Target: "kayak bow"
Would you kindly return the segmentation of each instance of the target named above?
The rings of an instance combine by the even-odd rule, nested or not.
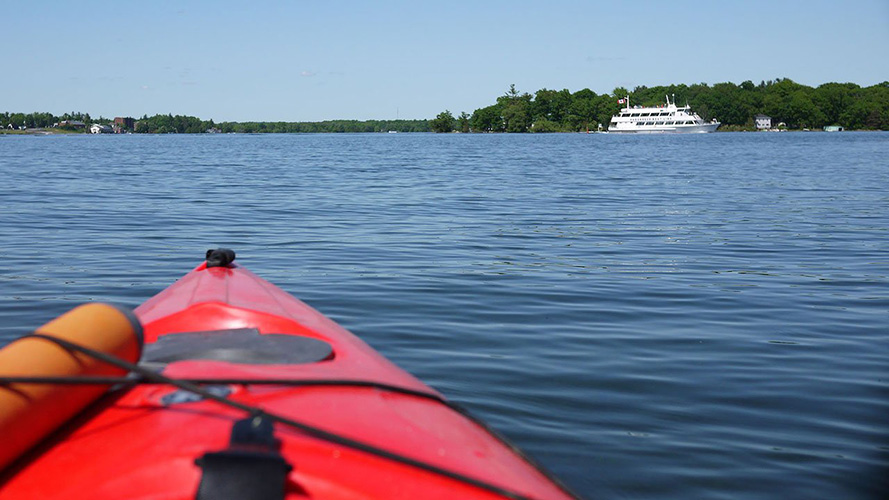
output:
[[[208,260],[136,309],[145,343],[139,366],[112,359],[131,374],[126,378],[69,378],[69,384],[117,383],[97,401],[18,460],[0,477],[0,498],[96,498],[167,499],[192,498],[323,499],[508,498],[559,499],[577,498],[512,446],[466,412],[377,353],[364,342],[312,308],[235,263],[233,251],[208,252]],[[8,380],[0,385],[0,396],[18,386]],[[79,356],[103,356],[85,349]]]

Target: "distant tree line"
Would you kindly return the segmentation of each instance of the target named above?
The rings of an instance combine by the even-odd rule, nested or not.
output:
[[[136,120],[133,132],[138,133],[204,133],[209,131],[225,133],[325,133],[386,132],[390,131],[405,132],[430,132],[429,120],[336,120],[317,122],[228,122],[216,123],[212,120],[202,120],[196,117],[170,114],[164,115],[159,114],[150,117],[146,115]],[[69,122],[82,122],[87,125],[95,123],[110,124],[113,120],[102,117],[93,118],[87,113],[73,112],[58,116],[48,113],[6,113],[0,113],[0,127],[6,129],[11,124],[16,128],[48,128],[60,123]]]
[[[665,96],[670,95],[680,105],[687,103],[707,121],[714,117],[723,124],[723,130],[754,129],[754,114],[770,115],[773,125],[782,122],[789,128],[798,129],[806,128],[819,129],[827,125],[841,125],[847,129],[870,130],[889,130],[889,81],[863,88],[853,83],[826,83],[815,88],[781,78],[755,84],[749,80],[737,85],[733,83],[678,85],[650,87],[639,86],[630,91],[619,86],[610,94],[598,94],[586,88],[578,91],[540,89],[533,95],[517,91],[514,85],[492,105],[477,109],[470,115],[464,112],[456,118],[447,110],[439,114],[430,124],[434,132],[573,132],[597,129],[600,124],[606,129],[611,118],[623,106],[616,101],[629,95],[631,105],[653,106],[665,103]]]
[[[318,122],[225,122],[215,125],[221,132],[228,133],[232,132],[237,133],[349,133],[382,132],[394,131],[399,132],[429,132],[430,128],[427,120],[369,120],[365,121],[351,120],[330,120]]]
[[[316,122],[226,122],[202,121],[198,118],[187,116],[156,115],[139,119],[135,128],[135,133],[200,133],[210,131],[222,133],[351,133],[396,131],[401,132],[429,132],[428,120],[335,120]]]
[[[0,114],[0,127],[5,129],[11,124],[15,128],[21,127],[30,128],[46,128],[51,127],[56,124],[68,121],[76,121],[88,124],[95,123],[108,124],[112,121],[103,117],[93,118],[88,114],[77,112],[66,113],[62,115],[58,116],[48,113],[37,112],[33,113],[13,113],[5,112]]]
[[[606,128],[612,116],[622,107],[617,100],[629,95],[632,105],[654,106],[663,103],[668,94],[680,105],[687,103],[707,121],[714,118],[720,121],[724,130],[754,129],[754,116],[761,113],[770,116],[773,124],[782,123],[793,129],[820,129],[827,125],[839,125],[851,130],[889,130],[889,81],[865,88],[853,83],[826,83],[814,88],[783,78],[755,83],[748,80],[738,85],[730,83],[657,86],[653,87],[639,86],[630,91],[619,86],[609,94],[598,94],[586,88],[578,91],[540,89],[534,95],[518,91],[514,85],[492,105],[455,116],[447,109],[431,120],[335,120],[316,122],[222,122],[172,114],[145,116],[137,120],[133,133],[203,133],[208,131],[230,133],[399,132],[573,132],[597,129],[601,125]],[[88,114],[77,112],[56,116],[49,113],[6,113],[0,113],[0,127],[47,128],[66,121],[107,124],[112,120],[103,117],[93,118]]]

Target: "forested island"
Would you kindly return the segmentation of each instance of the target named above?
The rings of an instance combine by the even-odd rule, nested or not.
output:
[[[588,89],[576,91],[540,89],[535,94],[521,93],[513,86],[492,105],[475,110],[471,115],[465,112],[455,117],[447,109],[430,122],[431,129],[438,132],[460,131],[465,132],[575,132],[598,129],[600,124],[605,127],[622,106],[617,100],[629,96],[632,105],[653,106],[664,104],[666,96],[675,96],[675,101],[681,105],[687,103],[706,121],[715,118],[722,123],[720,130],[754,130],[754,115],[759,114],[769,115],[774,123],[783,123],[787,129],[820,129],[831,124],[854,130],[889,130],[889,81],[863,88],[853,83],[826,83],[815,88],[800,84],[786,78],[773,81],[730,83],[658,86],[654,87],[638,86],[631,91],[620,87],[609,94],[598,94]]]
[[[716,119],[723,123],[719,130],[754,130],[754,116],[758,114],[770,115],[773,123],[782,123],[788,129],[820,129],[829,125],[839,125],[848,130],[889,130],[889,80],[866,88],[853,83],[826,83],[816,87],[803,85],[786,78],[755,83],[748,80],[739,84],[729,83],[657,86],[653,87],[639,86],[631,90],[619,87],[608,94],[598,94],[586,88],[578,91],[540,89],[533,94],[518,91],[513,85],[491,105],[455,116],[447,109],[431,120],[334,120],[318,122],[216,122],[195,117],[168,114],[123,119],[93,118],[88,114],[76,112],[55,116],[49,113],[0,113],[0,126],[4,132],[23,133],[32,130],[86,132],[92,124],[104,125],[118,132],[149,133],[246,133],[443,132],[500,132],[515,133],[578,132],[594,130],[607,125],[610,119],[621,107],[617,100],[629,95],[631,104],[647,106],[663,104],[667,95],[674,96],[678,104],[688,103],[705,120]]]

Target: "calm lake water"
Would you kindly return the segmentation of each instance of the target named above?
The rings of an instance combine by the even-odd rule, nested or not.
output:
[[[207,248],[223,246],[237,250],[240,263],[327,314],[406,369],[489,422],[586,498],[831,499],[886,498],[889,454],[889,133],[721,133],[695,136],[374,134],[370,135],[0,136],[0,343],[5,343],[82,302],[98,300],[137,306],[198,264]]]

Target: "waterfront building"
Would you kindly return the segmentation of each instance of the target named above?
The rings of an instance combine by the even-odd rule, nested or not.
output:
[[[757,130],[766,130],[771,129],[771,117],[763,114],[756,114],[754,118],[755,125]]]

